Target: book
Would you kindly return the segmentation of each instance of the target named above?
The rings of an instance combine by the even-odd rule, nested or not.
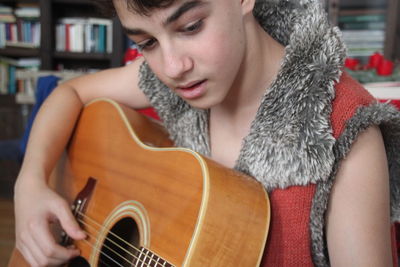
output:
[[[0,14],[11,14],[13,12],[13,8],[12,7],[0,4]]]
[[[67,17],[59,20],[56,26],[56,50],[59,51],[83,52],[112,53],[112,21],[108,19],[98,18],[83,18]]]
[[[5,57],[0,57],[0,94],[15,94],[20,91],[24,83],[19,80],[16,73],[21,69],[38,70],[40,66],[40,60],[37,58],[21,58],[17,59]]]
[[[364,86],[374,97],[382,102],[388,102],[394,105],[398,108],[400,109],[400,81],[396,81],[398,82],[388,82],[372,83],[368,83],[364,84]]]
[[[358,22],[385,22],[386,20],[386,18],[384,14],[366,14],[362,15],[341,15],[338,17],[338,21],[339,23]]]
[[[34,18],[36,19],[40,17],[40,11],[39,7],[19,7],[21,8],[17,8],[14,10],[14,14],[18,17],[25,18]]]
[[[385,30],[386,24],[386,23],[382,21],[383,22],[352,22],[347,23],[339,22],[339,24],[338,25],[341,30]]]

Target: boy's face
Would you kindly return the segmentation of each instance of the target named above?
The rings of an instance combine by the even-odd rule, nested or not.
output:
[[[129,37],[138,44],[148,64],[159,79],[191,105],[198,108],[209,108],[223,102],[231,89],[238,81],[240,67],[243,61],[246,43],[242,18],[244,13],[241,0],[178,0],[170,7],[152,10],[150,16],[145,16],[126,10],[126,0],[113,0],[118,15]]]

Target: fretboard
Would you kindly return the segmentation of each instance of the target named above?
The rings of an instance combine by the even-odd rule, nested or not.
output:
[[[139,252],[136,259],[132,262],[132,266],[135,267],[143,267],[147,266],[158,267],[173,267],[175,266],[171,264],[166,261],[149,250],[145,248],[142,247]]]

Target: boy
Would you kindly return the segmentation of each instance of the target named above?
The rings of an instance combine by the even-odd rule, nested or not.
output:
[[[32,131],[26,155],[15,189],[17,247],[33,266],[57,265],[79,254],[75,248],[64,248],[57,245],[48,230],[49,223],[58,219],[68,235],[75,239],[86,238],[71,214],[67,203],[47,187],[46,179],[67,142],[83,104],[97,97],[108,97],[134,108],[155,107],[176,145],[191,148],[210,157],[223,165],[248,173],[263,184],[270,193],[272,213],[270,231],[262,262],[262,266],[390,266],[394,264],[391,251],[389,180],[393,191],[399,190],[399,174],[398,145],[400,117],[393,107],[379,104],[341,69],[345,55],[339,32],[329,26],[317,0],[290,1],[286,0],[210,0],[113,0],[112,4],[129,37],[137,43],[144,57],[125,67],[108,70],[76,79],[59,86],[46,102],[38,115]],[[392,220],[400,220],[399,197],[392,193]],[[391,167],[389,175],[386,153]],[[64,124],[58,123],[58,118],[63,118]]]

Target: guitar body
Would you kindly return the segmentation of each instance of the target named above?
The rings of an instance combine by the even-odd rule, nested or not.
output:
[[[83,229],[87,232],[88,239],[73,242],[81,251],[81,258],[70,266],[259,266],[268,232],[270,213],[268,198],[262,186],[253,179],[233,170],[225,168],[193,151],[181,148],[175,148],[162,127],[130,109],[109,100],[98,100],[86,106],[81,115],[67,150],[67,155],[61,159],[50,180],[52,187],[74,205],[74,212]],[[28,266],[15,248],[8,267],[19,267]]]

